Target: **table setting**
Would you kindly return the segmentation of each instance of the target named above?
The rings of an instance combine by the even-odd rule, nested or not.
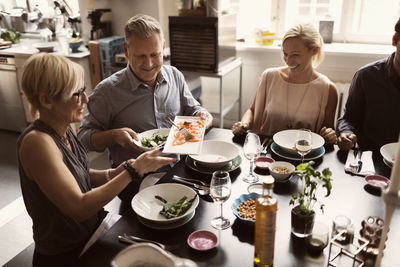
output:
[[[106,266],[126,248],[126,243],[119,241],[118,236],[129,235],[179,248],[168,252],[177,258],[191,261],[198,266],[253,266],[254,246],[254,220],[239,216],[239,206],[242,203],[258,197],[262,191],[261,182],[267,177],[275,177],[274,193],[278,201],[278,208],[275,239],[274,266],[327,266],[331,252],[329,244],[333,238],[330,233],[327,246],[314,255],[307,250],[308,238],[299,238],[293,235],[290,227],[291,213],[290,198],[300,183],[294,168],[302,162],[307,163],[312,160],[306,156],[314,154],[315,160],[314,168],[319,171],[328,166],[332,173],[332,191],[329,197],[324,198],[324,214],[319,210],[315,211],[317,225],[324,224],[330,226],[334,218],[340,214],[347,215],[354,223],[354,227],[361,227],[361,222],[369,216],[373,216],[384,219],[384,212],[381,207],[380,198],[364,189],[364,185],[369,182],[358,176],[345,173],[346,154],[339,152],[337,147],[328,147],[312,134],[309,152],[302,157],[296,149],[294,140],[291,147],[281,142],[280,136],[292,136],[296,141],[297,133],[279,133],[277,138],[272,137],[258,136],[260,142],[256,141],[256,155],[246,156],[244,147],[245,137],[234,137],[230,130],[214,128],[206,132],[202,144],[205,148],[208,142],[212,145],[202,152],[182,156],[181,160],[154,185],[141,190],[132,201],[132,209],[125,212],[120,220],[82,256],[78,266],[84,266],[90,263],[99,266]],[[160,218],[158,213],[162,206],[154,196],[158,192],[167,201],[178,202],[183,195],[190,199],[197,195],[194,205],[191,209],[171,221]],[[385,255],[382,262],[389,265],[394,261],[393,246],[394,239],[400,235],[396,229],[391,229],[390,235],[386,244]],[[153,215],[144,215],[135,203],[146,191],[150,192],[145,203],[157,204],[157,208],[149,204],[141,205],[152,211]],[[381,160],[372,163],[379,166],[375,171],[384,177],[390,173],[390,168]],[[153,191],[156,186],[166,187],[173,186],[173,192],[179,187],[186,187],[184,193],[171,193],[167,190]],[[223,184],[213,181],[213,174],[218,171],[229,180]],[[235,147],[231,155],[226,156],[229,146],[214,150],[210,149],[218,146],[224,142]],[[257,157],[266,157],[271,159],[261,168],[256,165]],[[289,169],[281,178],[271,170],[276,167]],[[260,180],[256,182],[246,182],[245,177],[252,173]],[[215,158],[214,153],[220,153],[226,158]],[[358,237],[360,229],[353,229]],[[277,147],[281,153],[275,153]],[[400,218],[395,213],[393,217]]]

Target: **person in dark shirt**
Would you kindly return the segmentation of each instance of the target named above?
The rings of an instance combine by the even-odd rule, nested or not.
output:
[[[395,26],[395,32],[392,38],[392,45],[396,47],[396,51],[386,58],[367,65],[358,70],[354,76],[350,87],[344,115],[338,120],[337,131],[339,135],[338,140],[338,145],[340,149],[346,151],[353,148],[357,142],[362,150],[367,150],[378,151],[380,147],[388,143],[397,142],[400,131],[400,24],[400,17]]]

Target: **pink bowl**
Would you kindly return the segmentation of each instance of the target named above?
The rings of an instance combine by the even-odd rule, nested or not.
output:
[[[387,178],[383,176],[377,175],[368,175],[370,176],[366,176],[365,179],[366,182],[373,187],[380,188],[385,188],[385,187],[389,186],[390,182],[391,181]]]
[[[190,234],[187,240],[188,245],[194,249],[198,250],[203,251],[209,250],[213,248],[218,244],[218,240],[217,236],[213,233],[209,231],[205,230],[200,230],[194,232]]]
[[[263,156],[259,156],[261,157],[258,157],[255,161],[256,168],[257,167],[261,169],[268,169],[270,165],[270,164],[274,162],[274,159],[273,159],[269,157]]]

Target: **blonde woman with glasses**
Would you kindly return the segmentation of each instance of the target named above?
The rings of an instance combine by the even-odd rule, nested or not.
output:
[[[139,182],[144,174],[157,169],[164,165],[171,163],[176,159],[159,157],[160,151],[156,150],[142,154],[135,160],[126,161],[114,169],[102,170],[96,170],[90,169],[86,150],[71,130],[70,123],[82,122],[84,110],[88,101],[84,84],[84,75],[82,67],[63,57],[50,54],[40,53],[29,58],[25,64],[22,76],[22,88],[32,107],[32,114],[38,114],[38,119],[25,129],[17,141],[18,150],[19,170],[22,193],[26,208],[33,222],[33,236],[35,243],[35,249],[33,259],[33,266],[72,266],[82,252],[102,234],[101,229],[106,229],[114,222],[116,217],[104,211],[103,207],[110,201],[129,183],[133,180]]]

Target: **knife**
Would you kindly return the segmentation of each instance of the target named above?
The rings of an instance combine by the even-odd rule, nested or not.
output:
[[[209,191],[210,189],[209,187],[201,185],[191,182],[189,182],[180,178],[180,177],[175,175],[171,178],[175,181],[177,181],[184,184],[190,185],[197,189],[202,190]]]

